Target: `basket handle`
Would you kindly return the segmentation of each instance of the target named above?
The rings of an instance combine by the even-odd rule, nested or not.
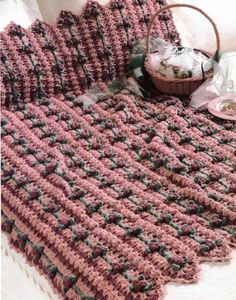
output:
[[[192,5],[186,4],[172,4],[164,6],[153,15],[149,23],[147,34],[146,46],[147,56],[148,61],[150,64],[150,36],[153,24],[155,19],[159,14],[168,9],[176,7],[187,7],[195,10],[199,12],[209,20],[212,25],[216,36],[216,40],[217,50],[218,52],[220,49],[220,39],[218,30],[215,23],[214,22],[204,11],[197,7]]]

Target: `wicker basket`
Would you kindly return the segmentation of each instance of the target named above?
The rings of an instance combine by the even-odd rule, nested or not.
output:
[[[187,7],[196,10],[206,17],[211,23],[213,27],[216,37],[217,50],[220,51],[220,42],[219,33],[215,24],[211,18],[207,14],[197,7],[192,5],[184,4],[174,4],[172,5],[168,5],[164,6],[158,11],[153,15],[149,24],[147,35],[147,43],[146,47],[147,51],[147,57],[145,63],[145,67],[148,73],[149,73],[156,88],[163,93],[167,94],[178,95],[189,95],[195,90],[208,78],[213,76],[213,71],[206,72],[203,76],[194,77],[181,79],[169,79],[163,76],[158,72],[152,69],[150,62],[150,35],[153,23],[155,19],[159,14],[168,9],[176,7]],[[199,51],[205,55],[209,57],[212,55],[202,50],[195,49],[193,50]]]

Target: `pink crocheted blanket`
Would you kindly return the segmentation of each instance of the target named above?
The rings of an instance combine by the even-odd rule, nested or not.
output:
[[[169,281],[188,283],[198,280],[199,263],[203,261],[224,261],[230,258],[230,246],[236,245],[236,182],[235,178],[236,162],[236,124],[219,120],[209,114],[205,108],[194,111],[182,100],[164,95],[145,99],[129,94],[119,94],[103,99],[84,110],[77,98],[92,84],[110,79],[128,70],[130,52],[134,42],[145,36],[149,17],[165,2],[160,0],[112,1],[106,8],[90,1],[81,17],[67,12],[62,12],[55,27],[38,21],[26,30],[12,23],[1,36],[2,102],[2,229],[9,237],[11,245],[24,255],[30,263],[46,276],[56,292],[63,300],[163,300],[163,285]],[[175,43],[180,42],[171,15],[169,11],[161,16],[153,32]]]

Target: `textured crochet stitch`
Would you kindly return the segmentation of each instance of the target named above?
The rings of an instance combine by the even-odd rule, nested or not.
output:
[[[187,107],[185,101],[166,95],[145,99],[130,94],[120,94],[108,97],[84,109],[76,97],[94,84],[103,87],[103,82],[126,72],[129,67],[130,52],[135,42],[146,35],[149,16],[166,3],[161,0],[127,0],[123,1],[112,1],[106,6],[101,6],[94,2],[89,2],[82,15],[76,16],[69,12],[62,12],[55,27],[36,20],[28,30],[11,23],[1,35],[2,166],[2,230],[8,235],[11,245],[26,257],[29,263],[36,267],[40,273],[46,276],[57,294],[64,300],[163,300],[163,285],[169,281],[188,283],[197,281],[199,272],[199,263],[205,261],[225,261],[229,259],[231,248],[236,242],[236,182],[235,178],[236,162],[236,129],[234,123],[217,119],[209,114],[205,108],[194,110]],[[165,12],[157,22],[153,33],[175,43],[180,43],[170,12]]]

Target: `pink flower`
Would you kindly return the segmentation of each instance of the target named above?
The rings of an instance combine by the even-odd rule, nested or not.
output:
[[[125,167],[126,163],[122,158],[118,158],[116,161],[116,163],[117,167],[121,168]]]
[[[58,207],[53,201],[49,201],[46,205],[44,209],[45,211],[50,213],[55,212],[58,208]]]
[[[140,132],[142,133],[146,133],[149,129],[150,128],[146,125],[141,125],[139,129]]]
[[[227,130],[231,130],[233,128],[233,124],[231,122],[227,122],[224,124],[224,128]]]
[[[148,246],[150,251],[152,252],[156,252],[159,251],[159,250],[161,246],[160,242],[158,241],[153,241],[151,242],[150,242]]]
[[[152,205],[151,204],[147,202],[142,202],[144,203],[140,203],[136,210],[136,212],[142,212],[150,210],[152,207]]]
[[[120,9],[120,10],[124,8],[124,4],[123,1],[119,1],[121,0],[117,1],[113,3],[112,4],[112,8],[115,9]]]
[[[140,144],[134,141],[130,143],[132,144],[130,145],[133,150],[138,150],[140,148]]]
[[[105,127],[108,129],[110,129],[114,127],[114,124],[112,120],[109,119],[105,121]]]
[[[3,232],[11,233],[14,225],[14,221],[10,219],[6,219],[2,222],[1,227],[1,228]]]
[[[188,236],[189,235],[193,232],[191,227],[187,224],[183,224],[185,225],[181,226],[180,231],[180,235],[184,235]]]
[[[111,149],[107,148],[103,150],[104,156],[108,158],[113,157],[114,157],[115,154],[114,153]]]
[[[80,132],[80,138],[84,138],[84,139],[88,138],[91,134],[91,132],[90,131],[86,129],[82,129]]]
[[[127,263],[121,262],[115,262],[112,264],[112,268],[111,270],[112,274],[122,273],[128,269],[129,265]]]
[[[214,227],[219,227],[223,225],[223,222],[222,217],[221,219],[218,215],[214,215],[211,220],[210,223],[211,226]]]
[[[221,177],[221,173],[215,171],[211,171],[209,175],[209,179],[212,181],[218,181]]]
[[[164,212],[161,213],[159,219],[160,222],[168,223],[171,222],[172,218],[172,217],[173,216],[168,213],[164,211]]]
[[[45,170],[44,175],[45,176],[49,175],[55,172],[57,168],[57,164],[53,163],[50,163],[50,164],[46,166]]]
[[[135,179],[139,179],[143,177],[144,176],[145,176],[143,172],[140,170],[135,170],[132,175],[132,178]]]
[[[29,194],[29,200],[37,200],[41,195],[41,194],[40,190],[36,189],[34,190],[32,190]]]
[[[75,158],[74,163],[75,167],[79,167],[79,168],[83,167],[85,163],[82,159],[78,157],[79,158]]]
[[[86,230],[82,229],[78,229],[74,231],[75,236],[74,237],[74,241],[83,241],[89,236],[89,232]]]
[[[56,274],[58,271],[57,267],[55,265],[51,264],[48,265],[46,270],[48,274],[50,279],[53,279],[56,275]]]
[[[41,258],[44,248],[41,246],[37,246],[35,245],[29,255],[29,259],[32,261],[33,259],[33,262],[37,264],[39,263],[39,259]]]
[[[229,193],[236,193],[236,183],[231,183],[229,187]]]
[[[174,254],[171,256],[171,261],[176,264],[180,266],[183,266],[184,262],[183,258],[181,256]]]
[[[148,150],[142,149],[139,151],[139,155],[141,159],[148,159],[150,155],[151,154],[147,151]]]
[[[202,167],[200,162],[196,161],[192,163],[190,167],[192,172],[193,170],[195,172],[200,170],[201,168]]]
[[[65,11],[62,11],[59,18],[58,23],[59,26],[70,26],[74,24],[75,24],[75,20],[73,15],[69,12]]]
[[[97,245],[93,247],[93,249],[92,254],[95,259],[96,257],[105,255],[107,253],[107,249],[104,247],[100,245]]]
[[[15,169],[13,168],[9,169],[5,169],[3,172],[3,177],[12,177],[15,173]]]
[[[33,25],[32,30],[34,33],[41,34],[45,32],[45,28],[43,24],[39,21],[35,21],[37,22]]]
[[[141,227],[134,227],[136,228],[132,228],[127,231],[128,236],[132,237],[136,237],[140,235],[142,232],[143,231]]]
[[[20,25],[14,25],[11,29],[9,33],[11,34],[9,35],[17,36],[21,38],[22,37],[25,35],[24,30]]]
[[[123,217],[119,214],[114,212],[110,214],[109,213],[108,222],[111,223],[115,223],[115,224],[119,222],[122,218]]]
[[[131,189],[127,188],[123,188],[120,193],[119,196],[122,198],[126,198],[132,195],[133,193],[133,191]]]
[[[72,276],[66,276],[65,278],[64,276],[63,283],[63,292],[65,293],[75,284],[77,280],[76,277]]]
[[[148,285],[149,285],[148,281],[147,281],[143,279],[144,280],[138,280],[133,282],[132,289],[132,290],[134,293],[143,292]]]
[[[17,186],[16,184],[17,188],[21,188],[25,186],[26,184],[30,182],[29,179],[25,178],[26,177],[23,177],[19,178],[16,182]]]
[[[70,218],[65,217],[61,217],[59,221],[60,223],[60,227],[63,229],[67,228],[74,223],[74,220]]]

